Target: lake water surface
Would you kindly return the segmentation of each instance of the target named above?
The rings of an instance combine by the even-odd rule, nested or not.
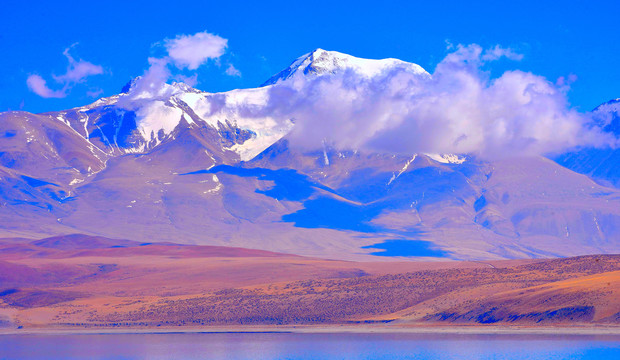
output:
[[[595,336],[573,335],[568,336],[528,335],[471,335],[417,334],[314,334],[280,333],[186,333],[182,334],[116,334],[54,335],[0,335],[0,359],[456,359],[460,360],[477,359],[578,359],[620,360],[620,336]]]

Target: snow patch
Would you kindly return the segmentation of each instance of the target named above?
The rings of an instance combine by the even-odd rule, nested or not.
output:
[[[426,153],[428,154],[424,154],[433,160],[441,163],[460,164],[464,163],[467,159],[463,156],[461,156],[453,154],[438,154]]]
[[[82,179],[76,178],[72,180],[69,184],[70,186],[78,184],[84,182],[84,180]]]
[[[418,154],[414,154],[412,158],[406,162],[402,169],[397,173],[393,173],[392,177],[390,179],[387,184],[388,186],[401,175],[406,171],[412,162],[416,159],[417,155]]]

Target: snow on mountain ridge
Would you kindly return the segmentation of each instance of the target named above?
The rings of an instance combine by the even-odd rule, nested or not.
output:
[[[319,48],[312,52],[304,55],[295,60],[289,67],[283,70],[266,81],[261,86],[272,85],[290,78],[296,74],[301,73],[306,76],[315,75],[333,74],[340,71],[351,70],[363,77],[371,78],[380,74],[384,71],[395,68],[400,67],[415,74],[426,75],[431,76],[422,67],[416,64],[403,61],[398,59],[390,58],[376,60],[360,58],[334,51],[328,51]]]
[[[239,89],[218,93],[204,92],[181,82],[159,84],[140,81],[143,77],[137,77],[126,84],[120,94],[100,99],[89,105],[51,114],[59,118],[88,140],[92,137],[100,139],[92,143],[107,154],[141,153],[149,151],[172,137],[178,126],[194,127],[209,126],[223,136],[220,130],[229,126],[250,135],[239,138],[233,142],[222,139],[223,149],[236,152],[242,162],[250,160],[289,133],[293,126],[293,121],[285,116],[271,116],[261,110],[248,115],[247,110],[269,107],[272,86],[297,74],[301,77],[309,78],[349,71],[362,78],[373,78],[395,69],[423,76],[431,76],[423,68],[415,64],[392,58],[377,60],[360,58],[334,51],[318,49],[296,59],[291,66],[275,75],[259,88]],[[461,163],[461,158],[436,155],[433,160],[448,163]]]
[[[205,124],[216,129],[230,125],[252,134],[250,138],[225,148],[237,153],[242,161],[250,160],[289,132],[293,125],[291,119],[278,119],[267,116],[244,116],[243,109],[265,106],[269,100],[269,86],[264,85],[258,88],[238,89],[220,93],[210,93],[197,90],[182,82],[166,83],[155,86],[149,83],[140,84],[140,76],[125,84],[120,94],[100,99],[89,105],[55,113],[59,117],[87,140],[92,136],[100,137],[102,145],[101,150],[107,153],[140,153],[154,148],[167,139],[182,122],[188,126],[201,126]],[[288,68],[277,74],[264,84],[275,83],[300,72],[305,76],[332,74],[342,71],[351,70],[363,77],[370,78],[390,69],[401,68],[416,74],[429,74],[418,65],[391,58],[379,60],[364,59],[333,51],[318,49],[299,58]]]
[[[292,128],[292,123],[287,119],[277,119],[267,116],[246,118],[240,111],[242,107],[264,105],[268,99],[267,89],[263,88],[234,90],[221,93],[208,93],[193,88],[183,83],[162,84],[162,89],[157,90],[156,94],[141,92],[137,94],[129,94],[126,86],[123,93],[100,99],[92,104],[51,114],[68,125],[86,139],[94,136],[101,138],[101,150],[107,153],[140,153],[152,149],[167,139],[182,122],[186,126],[209,126],[216,130],[232,126],[242,131],[246,131],[253,135],[240,144],[236,143],[224,149],[236,152],[243,162],[252,158],[285,135]],[[130,140],[121,142],[121,138]]]

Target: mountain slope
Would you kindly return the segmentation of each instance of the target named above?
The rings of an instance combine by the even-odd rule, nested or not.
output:
[[[181,83],[165,84],[157,95],[150,94],[145,98],[143,94],[132,94],[130,83],[126,93],[101,99],[91,105],[49,114],[68,125],[102,151],[112,156],[130,153],[144,153],[175,137],[175,131],[188,128],[208,128],[216,139],[213,145],[219,145],[219,151],[232,150],[243,160],[248,160],[284,135],[292,125],[286,118],[281,121],[271,118],[255,118],[247,119],[240,115],[239,111],[242,106],[259,105],[265,101],[265,89],[234,90],[224,93],[212,94],[199,91]]]
[[[302,57],[261,87],[211,94],[177,83],[162,86],[156,93],[141,93],[140,78],[129,84],[122,93],[79,108],[37,115],[20,112],[1,113],[0,172],[0,215],[3,220],[0,236],[32,238],[77,233],[148,242],[171,242],[245,247],[280,252],[340,259],[388,259],[396,257],[467,259],[471,260],[558,256],[618,252],[620,237],[620,190],[596,183],[543,157],[514,158],[486,161],[469,156],[430,154],[392,154],[337,148],[324,141],[313,149],[297,146],[289,133],[295,121],[284,116],[250,111],[268,103],[271,90],[302,77],[330,76],[345,70],[355,76],[372,77],[381,72],[403,67],[420,76],[430,76],[419,66],[392,59],[367,60],[321,49]]]
[[[563,166],[575,171],[589,176],[604,184],[613,186],[617,188],[620,187],[620,149],[615,149],[605,148],[601,149],[593,148],[579,149],[581,150],[565,153],[553,159]],[[618,138],[620,137],[620,99],[615,99],[600,105],[592,111],[593,118],[603,130],[614,135]]]
[[[544,325],[617,325],[620,321],[620,305],[617,300],[620,290],[619,255],[599,255],[560,259],[479,262],[395,262],[391,263],[339,261],[300,257],[249,249],[206,246],[183,246],[175,244],[141,244],[101,238],[92,241],[103,246],[79,248],[80,242],[44,239],[44,245],[58,244],[58,248],[40,246],[36,244],[0,245],[0,281],[8,287],[0,291],[0,319],[4,328],[62,328],[75,330],[87,328],[136,329],[157,329],[217,325],[279,325],[374,324],[383,329],[402,330],[415,325],[466,323],[529,326]],[[66,249],[67,244],[78,246]],[[123,245],[104,247],[116,243]]]

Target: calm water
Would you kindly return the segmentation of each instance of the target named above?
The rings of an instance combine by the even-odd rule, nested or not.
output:
[[[274,333],[252,334],[227,333],[223,334],[138,334],[88,335],[0,335],[0,359],[7,359],[456,359],[460,360],[477,359],[620,359],[620,337],[590,336],[442,335],[392,334],[288,334]]]

